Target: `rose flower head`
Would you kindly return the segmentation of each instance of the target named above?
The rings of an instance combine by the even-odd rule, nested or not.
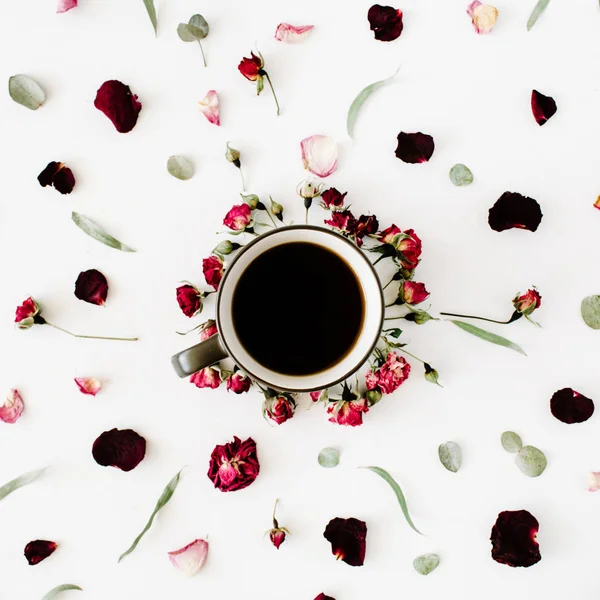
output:
[[[204,295],[194,286],[190,284],[185,284],[178,287],[176,291],[176,297],[180,308],[185,315],[190,318],[201,312],[203,307],[202,301]]]
[[[263,56],[259,51],[257,56],[252,51],[250,58],[244,57],[238,66],[239,72],[248,80],[256,83],[257,96],[264,90],[264,79],[266,79],[271,89],[276,105],[278,116],[280,113],[280,109],[277,97],[269,75],[265,69],[265,64]]]
[[[36,322],[36,317],[41,318],[40,311],[41,309],[37,302],[31,297],[28,297],[16,310],[15,323],[19,329],[30,329]]]
[[[366,542],[367,528],[365,522],[355,518],[344,519],[342,518],[334,518],[328,524],[323,535],[331,544],[332,548],[332,552],[335,557],[352,566],[362,566],[364,562],[366,550]]]
[[[421,303],[427,299],[430,295],[423,283],[411,281],[403,281],[403,282],[399,289],[399,298],[402,302],[413,305]]]
[[[239,395],[248,392],[252,384],[250,377],[240,371],[236,371],[229,376],[226,381],[226,388],[227,390]]]
[[[513,300],[513,304],[516,311],[526,317],[530,316],[534,311],[540,307],[542,298],[535,288],[528,290],[525,294],[521,295],[517,294]]]
[[[217,255],[212,254],[210,257],[203,259],[202,264],[203,271],[205,278],[207,284],[211,286],[217,291],[224,272],[223,260]]]
[[[353,400],[341,400],[334,402],[330,402],[327,407],[327,414],[330,415],[328,421],[339,425],[355,427],[363,424],[363,414],[369,411],[368,400],[364,397]]]
[[[265,399],[263,403],[263,416],[278,425],[282,424],[290,419],[294,416],[294,411],[296,407],[296,403],[290,394],[273,392],[275,391],[268,389],[265,393]]]
[[[233,231],[240,232],[247,231],[251,232],[252,216],[251,208],[245,203],[233,206],[226,215],[223,221],[224,225]]]
[[[335,188],[330,188],[322,192],[321,197],[321,206],[326,209],[331,210],[337,210],[343,208],[345,199],[347,192],[341,193]]]
[[[260,472],[260,467],[257,455],[256,444],[253,439],[249,438],[242,442],[238,437],[234,436],[233,441],[222,445],[217,445],[212,452],[207,475],[216,488],[224,492],[240,490],[252,484]]]
[[[215,389],[219,387],[222,381],[220,369],[213,365],[214,366],[207,367],[193,374],[190,378],[190,382],[200,388],[208,388]]]
[[[366,385],[368,390],[373,390],[378,389],[384,394],[389,394],[395,391],[408,378],[411,369],[410,365],[404,358],[399,356],[396,352],[390,351],[379,368],[370,370],[366,376]]]

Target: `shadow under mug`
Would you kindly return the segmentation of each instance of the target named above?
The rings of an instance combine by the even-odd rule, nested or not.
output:
[[[306,392],[328,388],[350,377],[366,362],[378,341],[383,326],[384,312],[383,290],[375,268],[367,257],[355,244],[337,233],[321,227],[306,225],[291,225],[272,230],[256,238],[242,248],[228,266],[220,283],[216,303],[216,319],[218,334],[173,356],[171,360],[175,370],[180,377],[186,377],[225,358],[231,358],[239,368],[253,379],[264,385],[276,390],[292,392]],[[337,363],[319,372],[300,376],[283,374],[268,369],[254,359],[246,350],[237,336],[232,317],[232,308],[235,289],[241,275],[256,257],[273,247],[292,242],[306,242],[320,245],[337,254],[352,268],[361,287],[364,301],[364,317],[362,327],[353,345]],[[318,311],[318,293],[311,297],[309,290],[296,291],[307,294],[308,302],[314,301],[314,309]],[[285,305],[282,305],[283,321],[285,323]],[[343,302],[344,298],[334,298],[334,302]]]

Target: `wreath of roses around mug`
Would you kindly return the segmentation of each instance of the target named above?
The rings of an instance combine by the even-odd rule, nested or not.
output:
[[[304,202],[307,222],[310,209],[315,199],[320,198],[319,205],[330,213],[323,223],[364,251],[378,255],[373,265],[390,258],[395,273],[383,289],[393,286],[395,297],[385,308],[401,307],[404,314],[385,318],[384,323],[401,319],[420,325],[437,319],[418,306],[430,297],[425,284],[414,280],[422,251],[421,240],[413,229],[402,230],[394,224],[382,230],[375,215],[354,216],[345,202],[347,193],[342,193],[335,188],[324,189],[324,184],[306,180],[298,185],[297,192]],[[311,401],[324,403],[330,421],[339,425],[356,426],[363,424],[363,414],[402,385],[411,372],[411,366],[404,354],[423,364],[425,380],[438,385],[438,372],[427,362],[405,350],[406,344],[399,341],[402,329],[384,324],[379,342],[368,360],[369,367],[361,384],[357,376],[331,388],[310,392]],[[189,381],[200,388],[217,388],[224,382],[227,390],[241,395],[256,386],[264,396],[263,416],[274,424],[281,424],[293,417],[297,404],[297,395],[272,389],[254,380],[236,365],[231,370],[219,362],[194,373]],[[226,268],[226,258],[242,248],[244,244],[226,240],[219,243],[202,263],[205,281],[213,290],[203,291],[187,281],[177,288],[177,301],[183,313],[190,318],[202,313],[205,298],[218,290]],[[260,235],[255,229],[285,226],[283,206],[270,198],[270,209],[255,195],[242,195],[243,203],[233,206],[224,217],[223,224],[231,235]],[[533,288],[513,299],[514,312],[506,322],[467,315],[440,313],[447,316],[481,319],[506,325],[524,317],[533,322],[529,315],[541,305],[541,295]],[[456,326],[486,341],[524,353],[521,348],[507,339],[460,320],[449,319]],[[201,342],[218,333],[215,320],[209,319],[181,335],[199,331]],[[260,222],[258,217],[264,213],[272,224]]]

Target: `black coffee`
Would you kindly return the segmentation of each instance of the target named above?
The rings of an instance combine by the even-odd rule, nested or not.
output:
[[[256,257],[242,274],[234,290],[232,309],[233,323],[238,337],[247,352],[264,367],[285,375],[307,375],[320,372],[340,361],[353,348],[362,327],[364,316],[364,300],[361,287],[353,270],[339,255],[316,243],[292,242],[273,247]]]

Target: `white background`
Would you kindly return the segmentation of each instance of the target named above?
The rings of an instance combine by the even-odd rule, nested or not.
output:
[[[403,0],[405,31],[395,43],[375,42],[365,17],[370,1],[158,0],[159,36],[155,39],[141,0],[82,0],[79,9],[57,16],[52,0],[4,3],[0,37],[1,81],[18,72],[32,75],[47,92],[47,104],[34,113],[1,96],[0,333],[2,352],[0,387],[20,389],[27,409],[19,423],[0,427],[1,482],[34,468],[52,465],[44,478],[0,503],[0,599],[37,599],[57,584],[72,582],[86,590],[63,595],[93,600],[134,598],[312,600],[321,590],[340,600],[379,598],[466,599],[597,598],[599,496],[586,491],[586,472],[600,469],[598,418],[569,427],[551,417],[548,399],[565,385],[598,399],[599,333],[586,328],[578,315],[581,298],[598,291],[600,214],[591,206],[598,194],[600,10],[593,0],[554,1],[530,33],[524,28],[534,0],[496,0],[500,18],[491,36],[476,36],[466,12],[467,0]],[[404,327],[410,350],[438,368],[444,389],[426,383],[416,362],[409,382],[367,414],[363,426],[353,430],[328,423],[321,407],[308,409],[305,399],[292,422],[272,428],[261,418],[261,397],[198,389],[173,374],[168,356],[197,339],[174,334],[200,321],[185,319],[175,302],[175,287],[182,278],[202,285],[201,259],[216,245],[222,216],[239,198],[239,173],[223,159],[226,140],[240,150],[249,190],[284,203],[288,218],[302,219],[302,207],[294,189],[303,176],[299,140],[317,132],[339,140],[340,168],[327,182],[346,192],[356,212],[374,212],[382,223],[414,228],[423,239],[423,260],[416,274],[431,292],[432,311],[454,310],[508,318],[514,293],[535,283],[543,296],[539,330],[524,321],[493,329],[525,347],[528,358],[480,341],[443,322]],[[490,559],[489,533],[499,511],[526,508],[539,519],[542,562],[529,569],[511,569]],[[249,489],[227,495],[213,489],[205,474],[211,449],[235,435],[256,439],[262,474]],[[148,439],[147,458],[130,474],[96,465],[90,453],[94,438],[111,427],[131,427]],[[545,215],[538,232],[493,232],[487,225],[487,209],[508,189],[538,199]],[[96,90],[107,79],[121,79],[139,96],[144,108],[134,132],[122,136],[93,105]],[[356,569],[335,561],[321,532],[335,516],[364,518],[369,529],[366,564]],[[30,293],[42,303],[47,320],[83,333],[141,336],[136,344],[75,340],[45,327],[19,332],[13,327],[14,308]],[[500,446],[499,436],[509,428],[546,453],[549,468],[538,480],[523,476]],[[268,88],[258,99],[236,65],[257,43],[283,105],[278,118]],[[436,152],[428,165],[406,165],[393,156],[398,131],[422,131],[435,136]],[[166,553],[207,534],[211,545],[206,569],[189,581],[170,565]],[[380,91],[363,109],[353,144],[344,133],[347,108],[361,88],[394,72],[401,65],[397,84]],[[79,271],[99,268],[110,281],[109,297],[105,309],[76,300],[72,290]],[[180,487],[136,551],[118,565],[116,560],[143,527],[165,483],[186,464]],[[91,216],[139,253],[121,254],[86,237],[70,220],[71,209]],[[355,468],[369,463],[387,468],[402,485],[423,538],[408,528],[389,488],[372,473]],[[64,161],[74,172],[78,183],[71,197],[38,185],[36,176],[50,160]],[[179,41],[175,27],[199,11],[212,27],[204,45],[210,67],[203,69],[199,47]],[[256,307],[263,328],[284,317],[286,294],[301,294],[319,310],[316,290],[277,290],[270,307]],[[541,129],[530,114],[532,88],[556,98],[559,113]],[[303,45],[287,46],[272,39],[280,21],[317,26]],[[275,497],[281,498],[279,518],[293,534],[277,552],[264,538]],[[438,463],[437,446],[448,439],[462,444],[465,464],[457,475],[448,472]],[[34,568],[21,555],[26,542],[38,538],[59,542],[58,552]],[[194,178],[184,183],[167,175],[166,159],[173,154],[187,155],[197,165]],[[195,106],[210,88],[220,93],[222,128],[209,124]],[[441,566],[426,579],[413,571],[412,560],[424,551],[440,553]],[[467,163],[476,178],[471,188],[454,188],[447,175],[451,165]],[[106,386],[96,398],[79,394],[73,376],[102,377]],[[323,446],[339,446],[343,458],[337,470],[321,469],[315,459]],[[318,224],[325,215],[315,208],[310,219]],[[203,316],[213,316],[210,301]]]

